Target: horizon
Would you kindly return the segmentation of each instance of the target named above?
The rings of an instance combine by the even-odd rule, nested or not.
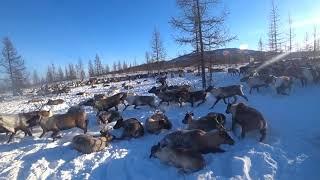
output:
[[[63,67],[69,63],[76,63],[80,57],[86,67],[89,59],[93,60],[97,53],[102,59],[102,63],[110,66],[117,61],[132,63],[136,60],[138,64],[145,63],[145,52],[150,50],[152,33],[155,27],[159,30],[167,56],[166,60],[170,60],[184,54],[191,53],[190,47],[177,44],[173,37],[176,32],[168,23],[171,17],[179,15],[179,10],[176,6],[176,1],[171,0],[157,1],[140,0],[133,3],[127,4],[125,0],[95,1],[78,2],[74,0],[66,1],[56,1],[52,0],[40,1],[33,0],[26,2],[5,0],[0,3],[0,20],[2,24],[0,31],[0,38],[9,37],[12,41],[18,52],[24,58],[29,73],[36,69],[41,75],[45,72],[48,65],[53,64]],[[245,1],[240,4],[235,0],[223,1],[219,10],[224,7],[230,12],[225,24],[231,34],[237,36],[237,39],[220,48],[235,48],[256,50],[260,36],[265,45],[267,41],[268,19],[270,12],[271,1]],[[312,40],[313,27],[320,25],[319,12],[320,2],[309,0],[303,2],[297,1],[284,0],[276,2],[280,15],[280,27],[285,36],[287,25],[288,13],[292,15],[295,37],[295,44],[303,44],[305,33],[309,32],[309,39]]]

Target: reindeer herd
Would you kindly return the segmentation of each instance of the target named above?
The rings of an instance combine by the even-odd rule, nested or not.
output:
[[[27,135],[32,136],[32,128],[36,126],[40,126],[42,130],[41,138],[48,132],[52,132],[51,136],[53,141],[61,137],[58,132],[77,127],[81,129],[85,132],[72,138],[71,147],[82,153],[90,153],[103,150],[112,141],[119,141],[134,138],[141,138],[147,133],[156,135],[172,129],[172,124],[170,120],[163,111],[157,108],[164,103],[177,103],[181,106],[185,103],[189,103],[193,107],[202,105],[207,99],[209,93],[216,99],[211,108],[212,109],[222,99],[226,105],[225,113],[217,112],[210,112],[205,116],[195,119],[193,112],[187,112],[181,123],[188,126],[184,129],[171,132],[165,135],[163,139],[155,145],[151,147],[150,158],[158,158],[160,161],[174,166],[186,173],[200,170],[205,167],[205,162],[202,154],[213,153],[222,153],[226,151],[221,149],[220,145],[225,144],[232,145],[236,142],[230,137],[230,131],[235,131],[237,125],[241,126],[241,138],[245,138],[247,133],[256,130],[260,132],[259,142],[265,141],[268,125],[262,114],[256,109],[241,102],[237,103],[238,95],[248,102],[248,99],[243,90],[243,85],[233,85],[222,87],[209,86],[206,90],[192,91],[192,87],[187,85],[175,86],[168,86],[165,76],[158,79],[158,81],[161,85],[153,87],[147,92],[156,95],[143,96],[122,92],[117,93],[111,96],[104,94],[99,94],[72,107],[65,114],[54,114],[50,111],[42,110],[43,106],[39,107],[37,111],[32,112],[7,115],[0,115],[0,133],[10,134],[8,144],[18,131],[22,131]],[[232,69],[227,71],[234,76],[242,75],[241,82],[246,82],[250,90],[250,94],[254,88],[259,92],[259,89],[263,87],[275,87],[277,93],[281,95],[287,95],[296,80],[300,81],[304,87],[308,82],[320,83],[320,72],[318,66],[313,66],[309,63],[283,61],[261,68],[261,64],[250,64],[239,69]],[[121,104],[124,112],[131,105],[135,110],[140,106],[148,106],[154,110],[154,114],[143,123],[136,118],[132,118],[124,119],[119,108]],[[88,117],[86,112],[84,111],[83,106],[91,106],[97,111],[96,115],[97,123],[105,127],[100,130],[100,135],[94,136],[86,134],[88,127]],[[112,135],[106,125],[114,123],[113,129],[124,129],[120,137]],[[230,130],[225,128],[227,119],[225,114],[230,114],[232,115],[232,125]],[[63,102],[63,99],[49,101],[45,104],[53,106]],[[160,101],[156,105],[156,96]],[[293,69],[297,72],[292,73]],[[229,99],[233,99],[232,103]]]

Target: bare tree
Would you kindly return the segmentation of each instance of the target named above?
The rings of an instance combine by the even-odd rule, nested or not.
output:
[[[258,43],[258,49],[259,51],[263,51],[263,42],[261,36]]]
[[[163,43],[160,36],[160,32],[155,28],[152,37],[151,45],[152,51],[152,58],[153,62],[157,62],[165,60],[165,56],[166,56],[165,50],[163,46]]]
[[[289,49],[288,47],[289,52],[292,52],[293,41],[294,35],[292,23],[292,19],[290,13],[289,16],[288,20],[289,26],[289,35],[288,33],[289,39]]]
[[[32,84],[34,85],[38,85],[40,83],[40,79],[37,71],[35,70],[33,71],[32,80]]]
[[[62,81],[65,80],[64,74],[62,69],[60,65],[58,68],[57,77],[58,81]]]
[[[46,82],[49,83],[53,83],[54,81],[54,73],[52,67],[52,65],[48,65],[47,69],[46,78]]]
[[[108,74],[110,72],[110,68],[108,64],[106,64],[104,70],[105,70],[105,74]]]
[[[119,59],[117,66],[117,70],[120,71],[123,69],[122,66],[121,61]]]
[[[271,9],[269,29],[269,45],[270,51],[276,53],[281,51],[281,43],[282,45],[281,39],[281,35],[279,27],[280,20],[279,11],[275,3],[275,0],[271,0]]]
[[[99,56],[97,55],[99,54],[96,54],[94,62],[95,70],[95,75],[98,76],[102,75],[103,73],[103,68],[102,63]]]
[[[317,27],[318,26],[314,25],[313,40],[314,40],[313,44],[313,48],[314,54],[314,56],[317,50]]]
[[[304,42],[305,40],[304,44],[305,42],[305,51],[309,51],[310,50],[309,41],[309,36],[308,32],[306,32]]]
[[[89,60],[88,65],[88,73],[89,77],[94,77],[95,75],[95,71],[91,60]]]
[[[214,16],[210,10],[219,4],[218,0],[177,0],[177,4],[181,11],[181,16],[176,18],[172,18],[171,22],[172,26],[180,31],[179,35],[176,37],[176,41],[181,44],[188,44],[195,48],[195,52],[196,52],[200,60],[201,64],[202,78],[202,82],[203,88],[206,88],[205,62],[204,53],[205,49],[209,49],[207,47],[218,48],[235,39],[235,36],[230,36],[228,30],[225,26],[225,22],[227,15],[226,10],[222,10],[221,15]]]
[[[83,64],[81,59],[79,58],[77,66],[76,64],[77,71],[76,69],[77,73],[77,77],[81,80],[83,80],[85,77],[85,73]]]
[[[77,79],[77,73],[75,68],[73,64],[71,63],[68,65],[69,69],[69,75],[68,80],[73,80]]]
[[[127,63],[125,62],[127,61],[123,61],[122,66],[123,70],[126,70],[128,67]]]
[[[3,41],[2,57],[0,57],[0,67],[2,68],[2,72],[8,77],[10,83],[10,87],[14,96],[21,93],[21,88],[23,88],[25,84],[26,80],[28,74],[27,74],[25,66],[24,61],[17,51],[8,37],[6,37],[5,39],[4,37]]]
[[[112,69],[113,71],[117,71],[118,69],[117,70],[117,65],[115,61],[113,63],[113,68]]]
[[[68,67],[66,65],[65,68],[64,80],[68,80],[68,77],[70,77]]]

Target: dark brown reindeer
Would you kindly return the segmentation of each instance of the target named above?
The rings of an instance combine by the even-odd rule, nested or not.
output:
[[[202,130],[197,129],[193,130],[184,130],[176,131],[165,136],[160,142],[161,147],[168,146],[174,148],[179,148],[188,149],[192,151],[199,152],[204,154],[209,153],[211,153],[226,152],[218,146],[222,145],[220,144],[227,144],[232,145],[234,144],[234,140],[230,137],[226,129],[224,129],[222,125],[221,125],[218,131],[214,131],[206,132]]]
[[[145,127],[147,131],[148,132],[154,134],[158,134],[163,129],[168,129],[168,130],[172,128],[172,125],[168,118],[163,112],[157,111],[151,116],[151,117],[147,119],[145,123]]]
[[[190,130],[195,129],[199,129],[207,132],[216,129],[218,129],[220,126],[225,124],[226,117],[222,114],[221,113],[217,113],[211,112],[197,120],[194,120],[193,116],[194,116],[193,112],[188,112],[190,113],[186,113],[185,118],[181,122],[188,125],[187,129]]]
[[[163,147],[160,146],[160,143],[159,143],[151,148],[150,158],[154,157],[159,159],[162,162],[167,164],[172,165],[181,170],[185,173],[189,173],[198,171],[204,168],[205,166],[205,161],[201,154],[201,153],[193,151],[187,149],[177,148],[172,148],[167,146]]]
[[[238,124],[242,127],[241,137],[244,138],[246,133],[251,131],[254,130],[259,130],[261,135],[260,142],[264,140],[266,136],[267,123],[266,122],[262,114],[257,110],[242,103],[237,103],[239,104],[228,104],[226,111],[227,114],[232,114],[232,128],[233,132],[235,129],[235,125]]]
[[[144,129],[142,125],[138,120],[134,118],[132,118],[125,120],[121,119],[117,121],[113,128],[116,129],[123,128],[123,132],[120,138],[116,138],[115,136],[115,139],[120,140],[128,139],[133,138],[138,138],[143,136],[144,134]]]

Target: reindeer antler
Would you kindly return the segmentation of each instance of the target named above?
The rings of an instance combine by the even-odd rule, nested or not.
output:
[[[227,132],[227,129],[222,125],[224,124],[221,124],[216,118],[215,120],[217,124],[217,128],[219,131],[223,131]]]

